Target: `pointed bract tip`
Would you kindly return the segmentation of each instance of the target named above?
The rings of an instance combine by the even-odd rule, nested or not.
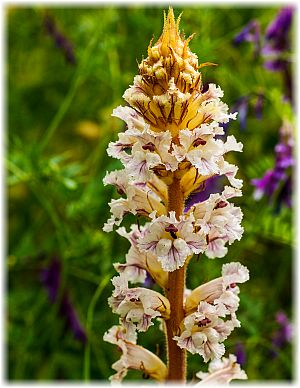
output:
[[[172,7],[169,7],[168,14],[164,13],[164,21],[163,32],[160,38],[160,40],[162,44],[162,52],[166,54],[170,53],[169,52],[168,47],[173,46],[175,45],[177,40],[179,37],[179,25],[180,17],[178,18],[177,23],[175,21],[174,12]]]

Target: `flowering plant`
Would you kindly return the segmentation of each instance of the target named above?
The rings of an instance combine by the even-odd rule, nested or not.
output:
[[[126,90],[123,97],[130,106],[116,108],[112,114],[126,122],[127,128],[124,133],[120,133],[117,141],[109,144],[107,153],[123,162],[124,169],[108,173],[104,179],[104,184],[113,184],[122,197],[109,203],[112,215],[103,228],[108,232],[121,225],[123,218],[129,213],[147,219],[144,224],[132,225],[129,232],[123,226],[117,230],[120,235],[128,239],[131,244],[125,263],[114,264],[119,275],[111,280],[115,288],[109,301],[112,311],[120,315],[120,324],[111,328],[104,336],[105,340],[118,346],[122,352],[121,359],[112,365],[117,372],[111,379],[115,381],[121,381],[129,369],[140,370],[148,376],[159,381],[175,381],[184,382],[186,378],[186,351],[201,355],[205,362],[211,361],[208,373],[199,372],[196,376],[203,380],[199,384],[217,382],[226,383],[235,378],[247,379],[245,372],[241,370],[234,356],[224,357],[225,349],[223,342],[235,328],[240,326],[236,313],[239,303],[237,283],[243,283],[249,279],[248,269],[239,263],[224,263],[221,276],[192,290],[187,290],[185,284],[186,269],[193,254],[204,254],[211,259],[225,256],[229,245],[241,238],[243,231],[241,225],[242,211],[229,200],[241,195],[242,180],[235,178],[238,168],[224,159],[229,151],[242,151],[242,145],[231,135],[224,141],[218,136],[224,134],[222,124],[236,118],[236,113],[228,113],[228,106],[221,101],[224,92],[213,83],[204,91],[199,68],[215,64],[209,63],[198,64],[197,56],[191,52],[188,45],[193,35],[185,40],[179,34],[179,19],[175,22],[173,9],[164,19],[163,33],[155,44],[148,47],[148,57],[139,64],[140,74],[134,78],[134,84]],[[161,319],[167,340],[167,365],[155,355],[137,344],[137,332],[144,332],[152,325],[155,318]],[[205,190],[205,182],[216,176],[227,177],[228,184],[221,193],[213,193],[206,199],[187,207],[187,200],[196,190]],[[143,287],[129,287],[129,283],[143,283],[148,273],[161,288],[165,294]]]

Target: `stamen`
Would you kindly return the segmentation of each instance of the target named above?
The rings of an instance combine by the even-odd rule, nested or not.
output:
[[[121,195],[124,195],[125,193],[125,191],[120,187],[117,188],[117,193]]]
[[[155,145],[151,142],[149,142],[141,147],[145,150],[150,150],[148,151],[153,152],[155,149]]]
[[[172,224],[169,225],[169,226],[165,228],[165,231],[171,233],[171,232],[175,233],[178,232],[178,228],[177,228]]]
[[[200,145],[205,145],[207,142],[204,140],[200,138],[199,138],[195,140],[194,141],[192,144],[195,148],[196,147]]]
[[[198,327],[202,327],[207,325],[207,324],[211,323],[211,320],[207,319],[209,318],[205,318],[203,319],[199,322],[198,323]]]
[[[165,231],[170,233],[170,234],[173,239],[177,239],[176,231],[177,232],[178,232],[178,228],[177,228],[172,224],[169,225],[169,226],[165,228]]]
[[[227,202],[220,200],[222,201],[220,201],[216,204],[215,209],[222,208],[226,207],[228,204]]]

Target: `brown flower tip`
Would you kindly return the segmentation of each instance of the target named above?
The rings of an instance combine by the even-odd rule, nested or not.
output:
[[[164,22],[163,31],[157,42],[152,47],[152,40],[148,48],[148,56],[139,66],[141,75],[147,79],[155,80],[159,87],[155,88],[163,93],[168,88],[168,84],[171,78],[174,77],[176,85],[183,93],[187,92],[191,87],[195,87],[199,84],[201,77],[198,71],[198,57],[190,51],[188,45],[194,34],[185,40],[180,35],[179,29],[180,15],[176,22],[173,10],[170,6],[167,17],[164,13]]]
[[[180,35],[179,27],[180,17],[175,21],[173,9],[169,8],[168,15],[164,14],[164,24],[162,34],[154,45],[150,42],[148,49],[148,57],[139,64],[140,75],[135,77],[133,86],[126,90],[123,97],[139,114],[141,114],[152,130],[157,132],[169,130],[176,144],[180,129],[193,129],[205,122],[209,122],[212,117],[203,114],[200,108],[203,101],[210,98],[209,93],[202,94],[202,89],[201,74],[198,69],[201,67],[209,65],[209,62],[199,66],[197,55],[191,52],[188,46],[194,34],[186,39]]]

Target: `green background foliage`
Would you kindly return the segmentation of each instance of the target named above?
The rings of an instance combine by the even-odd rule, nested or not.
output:
[[[122,95],[137,73],[137,62],[147,55],[147,46],[153,35],[156,40],[161,32],[163,7],[131,6],[124,7],[55,8],[36,6],[28,8],[12,6],[6,8],[7,54],[7,115],[6,150],[8,215],[7,290],[7,378],[11,380],[107,380],[112,373],[111,364],[121,356],[116,348],[102,340],[104,332],[119,321],[107,306],[107,299],[113,290],[110,279],[115,273],[112,262],[124,262],[129,243],[115,232],[106,235],[101,229],[109,214],[108,201],[118,197],[113,187],[103,187],[102,180],[106,172],[120,167],[119,162],[108,157],[105,150],[109,142],[115,140],[119,131],[124,130],[124,123],[110,116],[113,108],[124,103]],[[289,318],[293,319],[293,247],[292,210],[284,208],[277,214],[267,200],[254,201],[250,180],[263,174],[274,162],[274,147],[278,140],[278,131],[285,116],[291,114],[281,101],[283,86],[280,74],[265,71],[260,58],[254,59],[252,45],[246,43],[238,47],[232,46],[232,39],[249,20],[254,19],[260,21],[263,32],[280,7],[238,8],[233,6],[201,7],[195,4],[187,7],[174,7],[176,17],[183,10],[181,29],[186,36],[197,32],[190,45],[201,61],[218,63],[219,67],[202,69],[204,81],[217,83],[225,92],[224,100],[230,107],[242,95],[262,92],[265,96],[263,118],[258,121],[250,110],[246,131],[240,131],[238,120],[232,123],[228,132],[244,143],[244,153],[229,156],[240,168],[239,177],[244,179],[244,196],[237,201],[244,212],[244,236],[240,242],[235,242],[224,259],[193,258],[188,273],[188,287],[192,288],[221,274],[222,263],[238,260],[249,268],[251,280],[241,286],[241,300],[238,316],[243,325],[226,340],[227,353],[234,352],[238,342],[244,344],[247,358],[244,367],[251,381],[290,380],[293,375],[292,345],[287,344],[274,360],[270,355],[272,335],[278,328],[275,318],[277,311],[285,311]],[[56,255],[62,262],[62,283],[68,290],[70,297],[88,337],[85,345],[76,340],[58,312],[57,304],[51,304],[40,281],[40,272]],[[44,28],[43,21],[46,14],[54,18],[57,28],[73,43],[76,64],[69,64]],[[157,324],[139,337],[141,344],[165,357],[164,339]],[[189,378],[206,368],[200,356],[189,356]],[[128,378],[140,377],[137,373],[129,372]]]

